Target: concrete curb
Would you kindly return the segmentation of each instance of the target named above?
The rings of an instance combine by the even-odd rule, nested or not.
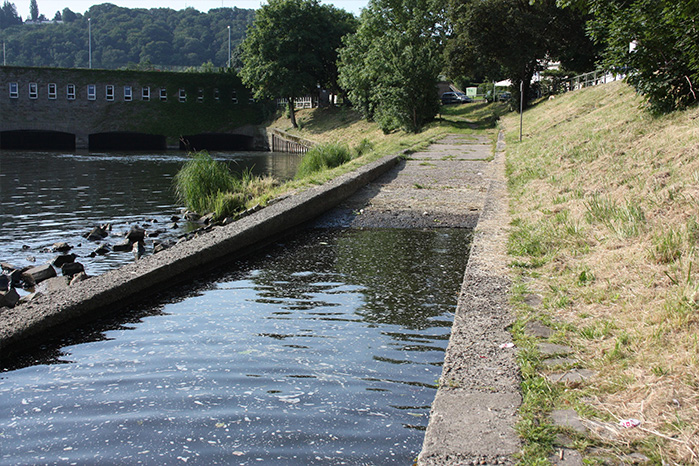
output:
[[[402,156],[397,154],[385,157],[339,177],[321,186],[312,188],[287,198],[238,221],[133,263],[77,284],[65,290],[48,293],[11,309],[3,309],[0,313],[0,353],[4,359],[13,351],[40,345],[44,339],[36,337],[52,333],[55,337],[65,326],[75,321],[98,318],[113,312],[121,306],[147,294],[164,289],[245,254],[257,245],[268,242],[337,205],[357,190],[396,165]]]
[[[519,370],[515,358],[515,349],[511,347],[511,336],[507,329],[512,320],[508,299],[509,282],[505,246],[507,241],[508,207],[505,177],[505,141],[500,133],[495,156],[491,169],[489,186],[473,240],[440,379],[439,388],[432,406],[422,450],[417,461],[418,466],[478,464],[515,464],[514,455],[520,451],[520,440],[514,428],[517,418],[517,410],[521,403]]]

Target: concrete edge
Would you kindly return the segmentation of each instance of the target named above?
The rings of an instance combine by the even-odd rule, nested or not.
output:
[[[507,271],[505,247],[507,236],[508,201],[505,173],[505,137],[500,131],[490,176],[491,180],[479,218],[472,243],[469,260],[465,272],[439,386],[431,410],[422,448],[417,460],[417,466],[477,464],[515,464],[514,455],[520,451],[521,442],[515,430],[518,409],[522,402],[518,381],[519,373],[514,352],[508,354],[498,353],[500,367],[506,366],[510,373],[495,392],[470,385],[463,387],[459,384],[479,372],[472,367],[483,363],[483,356],[471,355],[465,347],[473,345],[481,351],[494,351],[498,343],[510,343],[510,335],[506,328],[513,322],[508,299],[510,281]],[[476,358],[465,361],[469,355]]]
[[[36,337],[52,332],[60,333],[66,325],[73,321],[98,318],[112,312],[129,301],[146,294],[161,290],[243,255],[257,245],[273,239],[312,219],[343,201],[360,188],[398,164],[402,154],[394,154],[370,163],[320,186],[314,187],[284,199],[240,220],[151,256],[79,283],[67,289],[45,294],[11,309],[3,309],[0,313],[0,353],[3,358],[18,349],[25,349],[42,344],[42,338]]]

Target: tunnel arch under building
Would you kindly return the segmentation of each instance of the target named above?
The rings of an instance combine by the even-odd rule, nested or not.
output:
[[[7,130],[5,131],[0,131],[0,149],[11,150],[16,150],[20,149],[29,150],[65,150],[72,151],[76,149],[76,135],[71,133],[47,130]]]

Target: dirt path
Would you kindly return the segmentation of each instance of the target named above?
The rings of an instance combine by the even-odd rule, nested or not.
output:
[[[486,137],[449,136],[423,151],[412,154],[406,161],[368,185],[318,222],[321,226],[418,228],[457,227],[476,228],[469,261],[464,278],[440,381],[440,387],[433,403],[422,451],[418,460],[418,465],[514,464],[513,455],[520,450],[520,442],[514,429],[517,409],[521,402],[519,387],[520,378],[508,328],[512,320],[507,299],[508,286],[506,251],[508,216],[505,180],[504,143],[500,140],[494,157],[491,140]]]

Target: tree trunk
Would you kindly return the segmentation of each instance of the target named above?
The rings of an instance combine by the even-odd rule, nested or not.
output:
[[[288,97],[288,102],[290,117],[291,123],[293,128],[298,128],[295,112],[295,101],[294,103],[295,98],[293,97]]]

